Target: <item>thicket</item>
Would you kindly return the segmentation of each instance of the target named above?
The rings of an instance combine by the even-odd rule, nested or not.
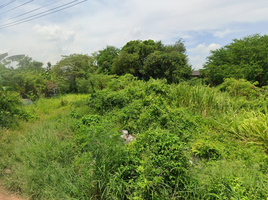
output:
[[[9,126],[19,117],[21,113],[19,107],[20,103],[20,99],[18,94],[10,92],[6,92],[0,91],[0,124],[1,128],[7,127]]]
[[[266,152],[268,147],[266,130],[267,126],[267,109],[266,90],[257,90],[249,83],[244,81],[226,80],[225,85],[219,88],[211,88],[200,83],[186,82],[178,84],[167,84],[166,80],[157,80],[151,79],[146,82],[129,75],[118,77],[112,77],[108,75],[98,76],[92,82],[89,95],[71,95],[50,99],[40,99],[33,105],[27,107],[30,112],[38,113],[42,119],[20,136],[11,140],[7,133],[2,133],[0,161],[0,174],[9,188],[26,193],[34,199],[212,199],[267,199],[268,175],[268,157]],[[239,93],[233,92],[236,88],[231,86],[241,87],[246,91],[253,94],[250,98]],[[122,130],[126,130],[135,140],[127,142],[121,137]],[[107,81],[101,87],[99,84],[99,79]],[[256,101],[255,92],[260,97]],[[11,172],[5,173],[8,168]]]

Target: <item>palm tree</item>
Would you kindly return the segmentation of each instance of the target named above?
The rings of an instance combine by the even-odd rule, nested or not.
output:
[[[4,54],[0,54],[0,65],[4,66],[8,65],[12,62],[18,62],[26,56],[24,54],[11,56],[8,56],[8,53],[2,53]],[[14,84],[3,81],[3,79],[0,74],[0,93],[1,91],[12,90],[23,90],[20,87]]]
[[[4,54],[0,54],[0,64],[5,65],[3,66],[10,64],[12,62],[18,62],[23,58],[26,56],[24,54],[11,56],[7,57],[8,55],[8,53],[2,53]]]

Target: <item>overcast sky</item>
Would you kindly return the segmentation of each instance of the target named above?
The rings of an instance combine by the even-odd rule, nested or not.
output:
[[[54,64],[61,59],[61,55],[69,55],[75,53],[90,54],[96,51],[104,48],[108,45],[112,45],[118,47],[122,47],[127,41],[140,39],[143,40],[151,39],[157,41],[161,40],[165,44],[172,44],[181,38],[185,43],[190,63],[195,69],[199,69],[203,66],[205,59],[209,54],[210,50],[214,50],[232,42],[233,38],[241,38],[252,34],[259,33],[263,35],[268,33],[268,0],[262,0],[180,0],[90,0],[83,2],[79,0],[18,0],[13,2],[13,0],[0,0],[0,53],[8,52],[10,56],[18,54],[24,54],[29,56],[38,61],[46,63],[50,61]],[[74,5],[70,2],[81,3],[67,9],[39,18],[32,20],[28,17],[38,14],[48,14],[47,10],[55,11],[64,4]],[[14,25],[14,23],[20,23],[24,20],[30,20],[28,22]]]

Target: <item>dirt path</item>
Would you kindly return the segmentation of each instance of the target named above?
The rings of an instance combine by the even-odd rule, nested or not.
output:
[[[0,184],[0,200],[26,200],[25,198],[21,198],[16,195],[9,192]]]

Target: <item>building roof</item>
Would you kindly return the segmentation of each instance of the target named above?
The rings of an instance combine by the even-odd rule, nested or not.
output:
[[[199,70],[195,70],[194,72],[193,70],[192,76],[196,77],[200,76],[200,71]]]

